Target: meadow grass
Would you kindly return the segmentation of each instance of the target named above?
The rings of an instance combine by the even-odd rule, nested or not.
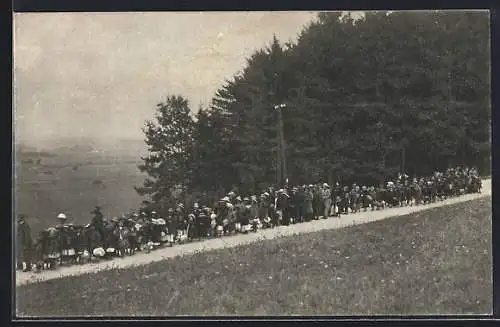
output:
[[[17,287],[17,310],[19,316],[161,316],[184,315],[404,315],[427,314],[489,314],[492,309],[492,283],[491,198],[487,197],[454,205],[431,209],[408,215],[351,227],[265,241],[253,244],[179,257],[139,267],[64,278]]]

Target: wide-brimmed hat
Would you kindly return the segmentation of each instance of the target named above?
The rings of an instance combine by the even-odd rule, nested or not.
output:
[[[242,201],[242,200],[241,196],[237,196],[235,200],[238,201]]]
[[[225,196],[227,197],[223,197],[221,200],[221,201],[226,202],[230,202],[230,201],[229,197]]]
[[[323,183],[323,187],[325,187],[329,188],[329,185],[327,183]]]
[[[64,213],[60,213],[59,215],[58,213],[57,219],[64,220],[68,219],[67,218],[65,214]]]

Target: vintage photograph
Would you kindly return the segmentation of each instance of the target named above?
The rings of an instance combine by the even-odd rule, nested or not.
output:
[[[490,11],[484,10],[431,10],[423,11],[143,12],[13,13],[13,237],[15,310],[16,318],[155,317],[198,316],[483,315],[492,315],[491,78]]]

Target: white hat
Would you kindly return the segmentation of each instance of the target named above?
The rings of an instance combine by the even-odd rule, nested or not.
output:
[[[166,225],[166,221],[162,218],[158,218],[160,219],[157,219],[157,224],[162,225]]]
[[[67,219],[66,215],[64,213],[60,213],[57,217],[59,219]]]
[[[230,202],[230,201],[229,197],[225,196],[227,197],[222,198],[222,201],[226,202]]]
[[[323,187],[328,187],[330,186],[326,183],[323,183]]]

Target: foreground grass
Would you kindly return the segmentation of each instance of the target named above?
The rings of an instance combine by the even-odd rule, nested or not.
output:
[[[97,274],[72,277],[17,287],[17,308],[19,316],[75,316],[98,315],[102,316],[175,315],[296,315],[443,314],[490,313],[492,308],[491,197],[477,200],[339,230],[321,232],[267,241],[255,244],[197,254],[131,269],[108,271]]]

